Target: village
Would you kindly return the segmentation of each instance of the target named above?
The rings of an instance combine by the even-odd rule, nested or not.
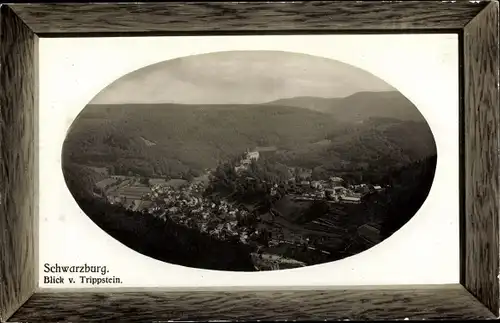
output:
[[[211,170],[207,170],[205,175],[196,178],[190,182],[183,179],[174,179],[152,178],[148,179],[132,176],[113,175],[108,178],[96,183],[96,196],[105,197],[111,204],[120,204],[134,211],[153,211],[164,206],[158,199],[165,197],[163,201],[167,204],[183,201],[190,206],[196,206],[207,184]],[[291,176],[286,184],[286,194],[294,200],[304,201],[323,200],[333,203],[361,203],[364,196],[384,189],[380,185],[366,184],[346,185],[341,177],[332,177],[322,180],[311,180],[312,170],[303,170],[298,177]],[[248,168],[251,162],[259,159],[259,151],[249,151],[235,168],[236,172],[241,173]],[[283,185],[276,183],[270,183],[269,196],[276,196]],[[210,200],[207,204],[213,204]]]
[[[195,228],[202,232],[206,232],[223,240],[237,237],[245,244],[251,235],[255,235],[259,232],[244,230],[241,226],[236,230],[239,218],[241,224],[242,220],[249,215],[249,211],[223,200],[217,201],[202,196],[206,185],[202,182],[189,182],[181,180],[168,181],[164,179],[150,179],[145,183],[141,182],[138,178],[121,176],[114,176],[96,184],[106,194],[98,196],[106,198],[109,203],[122,206],[129,210],[153,215],[164,219],[168,218],[177,223],[191,228]]]
[[[291,176],[288,180],[288,195],[297,200],[325,200],[331,203],[361,203],[364,196],[377,191],[382,191],[383,189],[380,185],[372,184],[364,184],[346,185],[341,177],[332,177],[322,180],[312,180],[312,170],[302,170],[298,176]],[[245,157],[241,159],[239,165],[235,166],[235,171],[239,173],[243,172],[248,169],[252,161],[258,160],[260,156],[259,151],[247,151]],[[271,188],[270,195],[273,196],[277,194],[278,184],[274,184],[274,188]],[[294,168],[289,168],[290,171],[294,171]]]
[[[96,184],[95,195],[105,199],[111,204],[120,205],[129,210],[146,214],[165,220],[170,220],[176,223],[208,234],[220,240],[238,240],[242,243],[258,246],[264,244],[271,247],[285,244],[291,246],[302,247],[306,245],[309,250],[317,250],[314,246],[308,244],[309,239],[303,235],[283,227],[275,222],[277,212],[271,209],[263,214],[259,213],[252,206],[204,195],[212,170],[207,170],[206,174],[192,180],[153,178],[147,179],[139,177],[114,175]],[[291,177],[286,185],[275,183],[269,183],[269,196],[279,198],[284,196],[293,201],[323,201],[334,204],[360,204],[364,196],[384,189],[377,185],[360,184],[356,185],[346,185],[341,177],[330,177],[324,180],[311,180],[309,172],[305,171],[298,177]],[[245,156],[235,168],[236,172],[241,174],[248,168],[252,161],[260,158],[257,151],[246,152]],[[289,259],[281,258],[279,261],[267,254],[268,259],[274,259],[274,267],[280,261],[289,265],[293,263],[298,264]],[[315,223],[328,220],[317,219]]]

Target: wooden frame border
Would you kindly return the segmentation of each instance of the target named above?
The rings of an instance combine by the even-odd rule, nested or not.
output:
[[[499,2],[494,0],[469,2],[413,1],[391,2],[378,1],[236,2],[214,2],[54,4],[3,4],[0,8],[0,320],[26,321],[97,320],[216,320],[391,319],[462,319],[499,318],[499,271],[500,259],[499,230],[500,121],[499,100]],[[38,84],[37,45],[38,37],[144,36],[150,35],[293,33],[383,33],[432,32],[458,33],[460,39],[461,63],[461,191],[461,283],[456,285],[418,286],[379,286],[358,288],[314,290],[202,291],[175,291],[159,290],[141,291],[109,290],[101,292],[46,292],[38,290],[37,273],[37,136],[37,96]]]

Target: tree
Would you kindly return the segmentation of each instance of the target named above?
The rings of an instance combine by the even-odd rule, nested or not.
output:
[[[262,244],[267,247],[269,247],[269,243],[270,233],[266,228],[262,228],[260,233],[259,236],[258,241]]]
[[[185,172],[182,176],[182,178],[188,181],[192,181],[194,178],[195,177],[191,174],[193,173],[187,172]]]
[[[323,167],[319,166],[313,169],[312,174],[311,176],[313,180],[319,180],[323,179],[327,177],[327,173],[325,169]]]

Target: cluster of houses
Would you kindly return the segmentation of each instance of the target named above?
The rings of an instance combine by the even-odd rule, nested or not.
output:
[[[247,243],[260,234],[259,230],[242,225],[241,220],[249,216],[250,212],[247,208],[224,200],[218,201],[202,196],[207,186],[202,182],[188,182],[184,180],[148,179],[146,182],[137,178],[115,175],[96,184],[97,188],[110,203],[121,205],[128,209],[145,213],[164,219],[169,219],[179,224],[205,232],[220,239],[237,238],[243,243]],[[312,180],[312,169],[296,169],[289,167],[290,174],[296,174],[289,179],[285,194],[295,200],[324,200],[334,203],[361,203],[363,196],[372,192],[382,190],[381,186],[364,184],[352,185],[346,185],[342,177],[332,177],[322,180]],[[301,235],[284,237],[280,229],[272,234],[273,238],[270,244],[279,244],[284,243],[301,244],[305,243]],[[259,160],[260,152],[255,150],[246,152],[235,170],[239,172],[247,169],[253,161]],[[270,186],[270,196],[278,195],[278,184]]]
[[[301,200],[327,200],[336,203],[352,203],[356,204],[361,203],[363,196],[375,191],[379,191],[383,188],[379,185],[358,184],[356,185],[345,185],[344,180],[340,177],[331,177],[327,180],[311,180],[312,176],[312,169],[297,169],[290,167],[289,169],[290,173],[296,173],[296,176],[291,176],[288,184],[291,184],[295,192],[291,194],[294,199]],[[236,172],[240,172],[247,170],[252,161],[259,159],[260,155],[258,150],[254,151],[247,151],[239,163],[235,168]],[[277,185],[272,188],[270,193],[272,196],[277,194]]]
[[[307,180],[300,181],[299,183],[292,186],[293,187],[291,196],[297,200],[325,200],[337,203],[361,203],[363,196],[372,192],[382,190],[381,185],[370,185],[366,184],[352,185],[345,185],[343,179],[339,177],[331,177],[327,180],[319,180],[315,181]]]
[[[204,188],[203,184],[199,183],[191,183],[191,184],[175,189],[169,186],[159,185],[152,186],[152,192],[147,198],[151,200],[154,205],[147,212],[164,219],[168,218],[177,223],[188,227],[195,228],[202,232],[205,232],[219,239],[238,238],[241,242],[246,243],[253,237],[258,235],[259,231],[245,227],[238,221],[249,216],[250,212],[240,205],[228,202],[224,200],[216,201],[202,196]]]
[[[260,231],[244,227],[237,220],[243,219],[249,215],[249,211],[242,207],[224,200],[216,201],[202,196],[206,188],[204,182],[189,182],[182,180],[167,180],[159,178],[148,179],[147,184],[138,178],[122,176],[113,176],[95,184],[100,192],[100,197],[105,197],[109,203],[122,206],[127,209],[152,215],[164,219],[168,218],[175,222],[210,234],[220,239],[239,238],[243,243],[247,243],[251,238],[258,235]],[[251,158],[255,158],[254,154],[250,154]]]

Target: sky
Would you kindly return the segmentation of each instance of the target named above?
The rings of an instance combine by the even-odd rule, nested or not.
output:
[[[310,96],[330,98],[348,96],[359,91],[391,91],[395,89],[375,76],[361,69],[335,60],[297,53],[270,51],[229,51],[189,56],[170,60],[145,67],[130,73],[115,81],[98,94],[90,103],[95,104],[153,103],[214,104],[246,104],[270,102],[278,99],[302,96]]]

